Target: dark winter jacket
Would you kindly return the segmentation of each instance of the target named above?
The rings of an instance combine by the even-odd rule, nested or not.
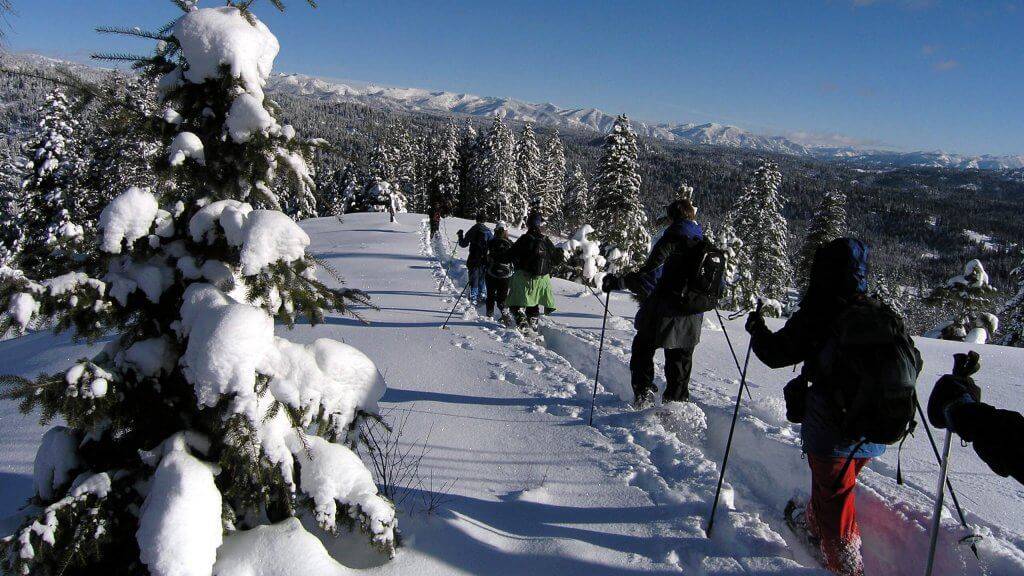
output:
[[[691,260],[690,251],[703,237],[703,231],[698,223],[691,221],[678,221],[669,226],[655,244],[645,263],[635,272],[626,277],[627,287],[643,299],[634,321],[637,331],[653,337],[656,347],[668,349],[692,349],[699,343],[704,314],[688,314],[683,310],[681,296],[685,290],[687,282],[687,263]]]
[[[564,252],[556,247],[549,238],[536,229],[530,229],[518,239],[508,251],[497,260],[501,262],[513,263],[517,271],[532,277],[548,275],[554,267],[562,263],[564,259]]]
[[[1024,419],[1020,413],[999,409],[981,402],[971,402],[958,405],[949,411],[951,428],[966,441],[972,442],[976,452],[994,472],[1002,476],[1010,476],[1024,484]]]
[[[464,248],[469,247],[469,253],[466,263],[467,268],[476,268],[486,264],[488,244],[493,237],[492,231],[483,223],[477,223],[466,232],[459,241],[459,246]]]
[[[762,362],[773,369],[805,363],[803,373],[812,384],[807,393],[806,404],[801,430],[804,451],[815,456],[846,458],[852,455],[857,458],[871,458],[881,456],[885,451],[885,445],[866,443],[854,452],[857,443],[843,438],[839,428],[841,417],[828,392],[830,383],[815,375],[814,366],[825,345],[834,322],[844,310],[858,299],[865,298],[868,249],[862,242],[853,239],[835,245],[835,254],[820,251],[812,270],[808,290],[799,309],[778,332],[773,333],[761,323],[751,333],[752,350]]]
[[[505,279],[510,278],[514,271],[514,267],[510,262],[506,262],[502,260],[503,255],[512,248],[513,244],[509,239],[501,237],[494,237],[488,244],[488,260],[487,275],[494,278]]]

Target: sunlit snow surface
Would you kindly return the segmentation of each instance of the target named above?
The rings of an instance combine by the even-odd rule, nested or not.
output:
[[[451,242],[426,243],[421,216],[400,213],[398,224],[389,224],[387,214],[355,214],[304,222],[313,251],[342,271],[349,286],[368,290],[381,310],[360,309],[369,325],[351,317],[331,316],[325,325],[276,331],[306,346],[325,336],[361,349],[380,369],[389,385],[380,406],[390,419],[408,418],[403,442],[427,445],[421,473],[426,481],[401,504],[405,546],[389,564],[364,547],[359,536],[322,537],[327,549],[376,574],[630,574],[635,573],[814,574],[808,555],[794,545],[780,518],[787,499],[809,488],[809,476],[798,447],[798,433],[784,421],[781,389],[793,373],[750,363],[752,402],[745,400],[715,538],[708,542],[703,533],[737,386],[737,372],[716,317],[707,323],[695,358],[692,405],[635,413],[619,396],[628,397],[628,352],[635,304],[625,293],[613,296],[594,429],[586,426],[602,303],[582,286],[556,280],[559,310],[544,327],[545,346],[528,343],[461,304],[445,332],[439,329],[463,284],[462,250],[450,262]],[[870,467],[857,494],[869,574],[919,575],[927,547],[926,529],[937,467],[922,431],[903,450],[904,487],[895,486],[895,450]],[[1024,574],[1024,487],[990,473],[971,451],[955,443],[951,477],[971,520],[987,537],[979,550],[990,574]],[[344,574],[298,526],[282,524],[224,539],[217,566],[259,574]],[[45,431],[8,402],[0,405],[0,495],[0,528],[10,528],[18,505],[33,492],[32,459]],[[0,343],[1,370],[28,376],[69,366],[89,351],[64,337],[38,333]],[[1022,410],[1024,350],[975,345],[984,360],[978,380],[988,401]],[[970,552],[954,545],[961,534],[952,516],[943,521],[938,575],[980,573]],[[918,339],[927,366],[918,388],[924,397],[964,344]],[[433,515],[424,511],[426,500],[447,481],[455,484]],[[724,325],[741,355],[748,343],[739,320]],[[449,219],[440,232],[449,240],[472,223]],[[285,551],[306,560],[307,564],[279,562]]]

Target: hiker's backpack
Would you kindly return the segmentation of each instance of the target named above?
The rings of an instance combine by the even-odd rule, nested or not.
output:
[[[469,234],[473,234],[469,242],[469,253],[471,262],[467,260],[467,266],[474,266],[486,263],[488,254],[489,231],[484,227],[479,224],[470,229]]]
[[[839,431],[849,441],[888,444],[900,443],[915,427],[915,385],[922,364],[920,356],[898,315],[887,306],[871,299],[861,298],[840,313],[833,323],[817,361],[815,380],[827,383],[827,393],[837,409]]]
[[[521,268],[528,274],[533,277],[542,276],[549,274],[551,270],[551,256],[546,238],[530,236],[526,239],[530,242],[526,247],[525,253],[521,259]]]
[[[513,267],[511,263],[503,262],[499,260],[511,247],[511,243],[507,240],[496,240],[493,246],[489,253],[489,262],[487,272],[488,275],[495,278],[505,279],[510,278],[513,274]]]
[[[690,314],[705,312],[715,309],[724,295],[726,287],[726,280],[727,254],[722,250],[706,240],[701,240],[688,249],[691,251],[691,259],[688,265],[686,290],[682,293],[683,309]]]

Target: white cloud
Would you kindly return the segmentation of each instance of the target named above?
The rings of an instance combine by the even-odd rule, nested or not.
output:
[[[954,59],[944,59],[936,62],[932,64],[933,69],[940,72],[944,72],[952,70],[959,67],[960,63]]]

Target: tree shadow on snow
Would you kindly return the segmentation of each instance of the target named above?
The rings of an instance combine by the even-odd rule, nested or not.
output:
[[[582,402],[572,399],[541,397],[513,397],[509,398],[497,397],[486,397],[438,392],[408,390],[404,389],[389,387],[381,400],[383,402],[399,404],[412,402],[427,401],[456,404],[503,406],[521,406],[525,407],[540,406],[581,406]]]
[[[32,476],[25,474],[18,474],[6,472],[0,472],[0,538],[12,532],[20,523],[21,515],[19,511],[33,494],[34,490]]]

